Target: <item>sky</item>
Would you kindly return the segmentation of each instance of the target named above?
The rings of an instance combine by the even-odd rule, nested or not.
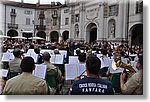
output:
[[[45,4],[50,3],[54,1],[57,2],[58,1],[63,4],[64,4],[65,0],[40,0],[41,5],[42,4]],[[34,3],[34,4],[38,2],[38,0],[24,0],[25,3]],[[14,1],[21,2],[21,0],[8,0],[10,1]]]

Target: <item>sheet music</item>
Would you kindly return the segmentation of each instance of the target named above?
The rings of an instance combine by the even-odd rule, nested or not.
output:
[[[30,57],[30,55],[26,53],[24,53],[23,56],[26,57]]]
[[[86,70],[85,65],[86,64],[65,64],[65,79],[68,80],[73,80],[78,76],[80,75]]]
[[[10,60],[10,54],[8,53],[4,53],[3,52],[1,61],[4,62],[9,62]]]
[[[108,58],[100,58],[101,62],[101,68],[108,67],[110,67],[110,59]]]
[[[5,77],[7,77],[8,73],[8,70],[6,69],[0,69],[0,78]]]
[[[13,54],[14,53],[9,53],[10,55],[9,59],[11,60],[15,58]]]
[[[65,50],[61,50],[59,51],[61,55],[63,55],[66,59],[67,55],[67,51]]]
[[[36,53],[34,51],[34,49],[28,49],[27,53],[28,55],[32,55],[32,53]]]
[[[36,63],[38,58],[38,54],[34,53],[33,52],[30,56],[33,58],[35,63]]]
[[[35,67],[35,69],[32,74],[35,76],[39,77],[40,78],[45,79],[46,73],[46,65],[38,64],[36,64]]]
[[[79,64],[78,56],[69,56],[69,64]]]
[[[8,49],[6,53],[12,53],[14,50],[15,49]]]
[[[85,65],[86,66],[85,64],[79,64],[78,67],[79,65],[78,70],[78,76],[82,74],[86,69]]]
[[[78,70],[77,65],[73,64],[65,64],[65,80],[74,80],[76,76],[77,78],[78,75]]]
[[[63,64],[64,60],[64,56],[62,55],[52,55],[50,61],[52,64]]]
[[[99,59],[104,55],[101,54],[96,54],[96,55]]]

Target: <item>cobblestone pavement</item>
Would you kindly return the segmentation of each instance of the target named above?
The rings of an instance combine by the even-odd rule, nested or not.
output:
[[[68,80],[66,81],[65,79],[64,84],[62,88],[61,93],[63,95],[68,95],[69,88],[72,86],[70,85],[72,85],[70,80]]]

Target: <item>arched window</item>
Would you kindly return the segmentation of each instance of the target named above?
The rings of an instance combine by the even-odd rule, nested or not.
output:
[[[59,38],[59,33],[56,31],[52,31],[50,34],[51,43],[52,42],[58,42]]]
[[[69,31],[64,31],[62,34],[64,42],[65,41],[68,39],[69,39]]]

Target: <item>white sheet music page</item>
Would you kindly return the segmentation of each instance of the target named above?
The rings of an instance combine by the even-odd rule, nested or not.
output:
[[[75,64],[65,64],[65,80],[74,80],[76,76],[77,78],[78,75],[78,66]]]
[[[38,64],[36,64],[35,67],[35,69],[32,74],[35,76],[39,77],[40,78],[45,79],[46,73],[46,65]]]

